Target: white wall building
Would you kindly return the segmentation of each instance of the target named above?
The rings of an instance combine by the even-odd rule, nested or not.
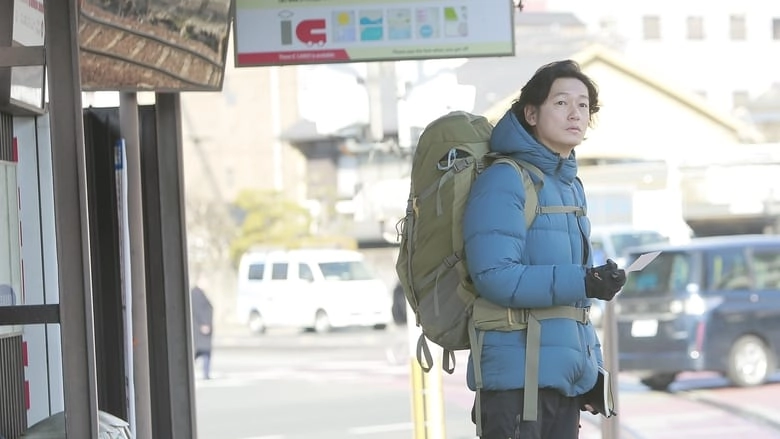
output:
[[[633,2],[617,0],[547,0],[528,2],[529,9],[572,12],[584,21],[592,31],[615,36],[623,41],[624,55],[647,73],[665,81],[677,84],[702,95],[719,111],[731,111],[768,90],[772,84],[780,82],[780,63],[776,62],[780,54],[780,2],[759,0],[746,0],[735,2],[696,0],[658,0],[650,2]]]

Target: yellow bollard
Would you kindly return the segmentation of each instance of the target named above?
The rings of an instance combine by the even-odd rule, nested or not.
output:
[[[430,371],[425,372],[417,359],[416,348],[419,337],[422,333],[420,328],[415,325],[411,317],[407,323],[409,339],[409,351],[412,419],[413,423],[413,439],[445,439],[444,411],[441,360],[442,350],[438,345],[428,342],[434,362]],[[407,316],[414,316],[412,310],[408,307]]]

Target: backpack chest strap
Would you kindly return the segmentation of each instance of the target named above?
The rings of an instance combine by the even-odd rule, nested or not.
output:
[[[538,209],[538,213],[545,214],[564,214],[573,213],[578,217],[582,216],[586,216],[587,212],[584,207],[574,206],[540,206]]]

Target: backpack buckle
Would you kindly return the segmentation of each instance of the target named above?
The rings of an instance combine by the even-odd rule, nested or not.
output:
[[[465,169],[467,169],[474,161],[474,159],[469,157],[469,158],[458,160],[454,162],[452,168],[454,168],[456,173],[459,173]]]
[[[526,308],[521,309],[511,308],[507,308],[507,318],[508,322],[511,326],[515,324],[525,325],[529,320],[530,310]]]

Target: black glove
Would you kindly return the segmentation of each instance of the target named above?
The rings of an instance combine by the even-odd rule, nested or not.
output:
[[[626,282],[626,275],[624,269],[619,269],[616,263],[609,258],[606,264],[596,267],[586,269],[585,283],[586,297],[593,298],[609,301],[617,294]]]

